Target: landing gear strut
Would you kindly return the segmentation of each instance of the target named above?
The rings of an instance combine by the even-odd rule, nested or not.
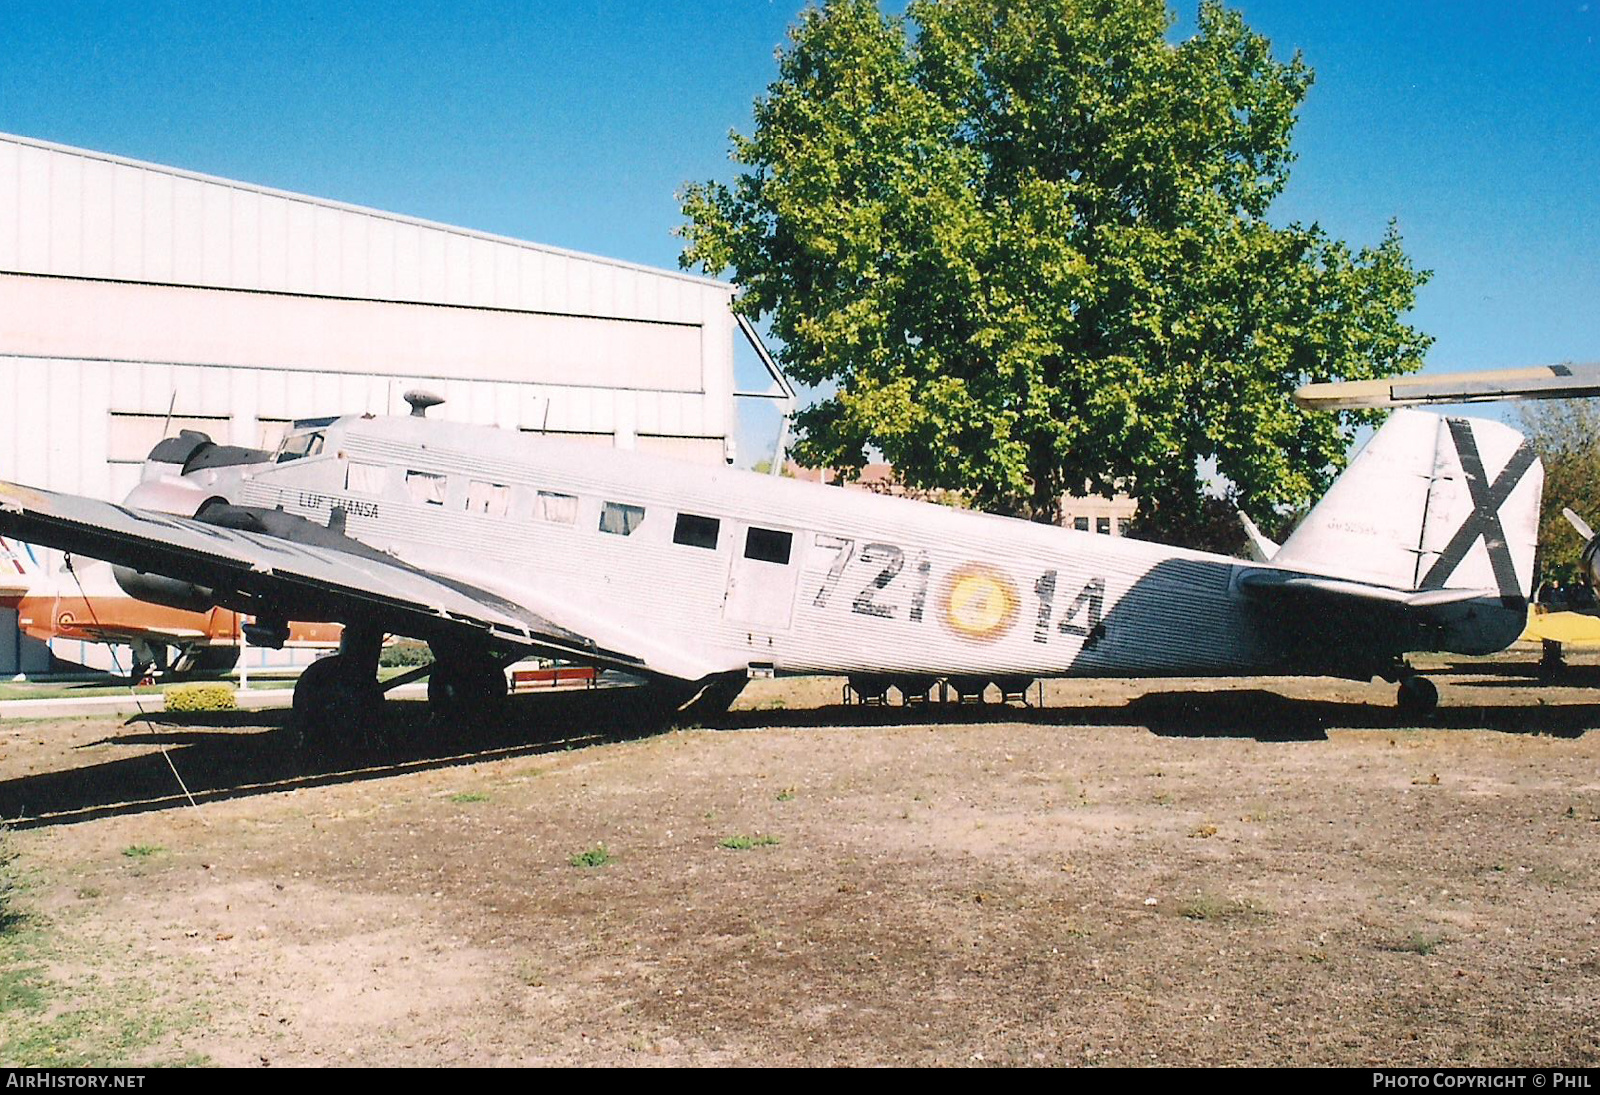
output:
[[[345,626],[338,653],[314,662],[303,671],[294,690],[292,709],[296,722],[305,728],[364,730],[382,715],[383,692],[376,678],[378,656],[383,636],[381,632]]]

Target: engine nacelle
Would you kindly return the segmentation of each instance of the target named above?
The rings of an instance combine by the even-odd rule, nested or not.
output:
[[[214,591],[207,587],[141,572],[122,566],[113,566],[114,578],[123,591],[135,599],[184,611],[207,613],[216,606]]]
[[[124,504],[136,508],[188,517],[193,515],[202,504],[213,496],[212,492],[198,484],[171,476],[147,479],[137,484],[124,500]]]

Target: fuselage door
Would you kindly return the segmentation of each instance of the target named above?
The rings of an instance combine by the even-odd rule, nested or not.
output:
[[[791,624],[799,568],[795,553],[795,537],[792,532],[751,526],[744,530],[743,542],[736,545],[731,564],[724,606],[724,619],[729,622],[764,630],[786,630]]]

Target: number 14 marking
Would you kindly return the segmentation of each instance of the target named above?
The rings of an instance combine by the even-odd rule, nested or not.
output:
[[[1106,584],[1104,578],[1096,577],[1085,584],[1061,616],[1057,629],[1061,634],[1083,637],[1085,649],[1091,647],[1106,633],[1102,623]],[[1048,643],[1058,577],[1057,570],[1048,570],[1035,583],[1035,591],[1040,601],[1034,636],[1034,642]]]

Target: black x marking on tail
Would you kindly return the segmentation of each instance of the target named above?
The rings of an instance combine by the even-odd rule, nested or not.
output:
[[[1517,597],[1522,593],[1499,514],[1500,508],[1535,461],[1535,454],[1525,439],[1491,485],[1488,481],[1470,424],[1466,420],[1450,418],[1447,423],[1464,472],[1474,511],[1458,529],[1423,579],[1421,589],[1442,588],[1474,544],[1481,538],[1488,552],[1496,582],[1503,597]]]

